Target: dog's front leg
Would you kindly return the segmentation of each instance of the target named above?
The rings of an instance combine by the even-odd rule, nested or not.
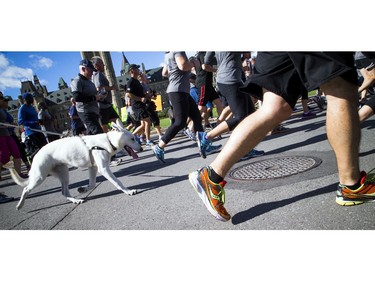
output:
[[[119,190],[123,192],[128,195],[133,195],[137,193],[137,190],[133,189],[129,189],[123,186],[123,185],[113,174],[109,167],[105,167],[99,170],[99,172],[108,180]]]
[[[93,153],[93,157],[98,168],[99,173],[100,173],[108,180],[119,190],[123,192],[128,195],[133,195],[137,193],[137,190],[133,189],[130,190],[123,186],[123,185],[113,174],[109,167],[109,163],[110,157],[107,152],[100,150],[94,150]]]

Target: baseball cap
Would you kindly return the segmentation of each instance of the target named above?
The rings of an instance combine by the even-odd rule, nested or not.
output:
[[[26,93],[22,95],[22,99],[32,99],[33,97],[33,95],[29,93]]]
[[[140,65],[132,64],[130,64],[128,72],[129,71],[133,69],[139,69],[140,67]]]
[[[95,68],[91,61],[87,59],[84,59],[80,61],[80,65],[85,67],[92,68],[90,69],[95,70]]]

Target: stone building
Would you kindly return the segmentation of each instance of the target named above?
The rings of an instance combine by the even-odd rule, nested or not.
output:
[[[49,111],[56,118],[57,122],[56,129],[61,133],[66,130],[70,129],[70,119],[68,113],[71,104],[70,100],[72,96],[71,89],[61,76],[58,82],[57,89],[48,93],[47,87],[45,85],[41,85],[37,75],[34,74],[33,81],[21,81],[20,95],[17,100],[10,100],[8,104],[8,111],[13,117],[16,124],[18,117],[18,110],[22,103],[21,96],[25,93],[29,93],[33,94],[35,100],[34,105],[37,109],[37,104],[42,101],[46,103]],[[120,108],[124,106],[124,91],[130,76],[127,71],[130,64],[123,53],[122,68],[120,72],[120,76],[114,78],[114,70],[107,72],[108,66],[113,69],[112,62],[110,58],[109,52],[82,52],[82,58],[91,57],[94,55],[98,55],[104,58],[106,66],[106,75],[111,85],[116,82],[119,90],[112,93],[114,98],[114,105],[120,112]],[[158,67],[153,69],[145,70],[147,76],[150,81],[150,87],[162,96],[163,110],[169,107],[168,98],[166,94],[166,89],[168,85],[168,79],[161,76],[162,68]]]

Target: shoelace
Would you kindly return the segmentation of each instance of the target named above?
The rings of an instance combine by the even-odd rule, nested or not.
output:
[[[219,201],[219,203],[224,204],[225,202],[225,191],[223,187],[222,188],[220,184],[216,184],[220,187],[220,192],[218,194],[214,194],[211,189],[212,188],[209,188],[210,194],[210,196],[214,199]]]

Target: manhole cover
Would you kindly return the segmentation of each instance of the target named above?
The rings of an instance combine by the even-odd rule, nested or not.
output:
[[[233,170],[229,173],[229,177],[236,180],[264,180],[281,178],[297,174],[311,169],[321,164],[321,159],[315,157],[297,156],[291,156],[287,157],[279,157],[271,159],[263,160],[247,164],[237,168]]]

